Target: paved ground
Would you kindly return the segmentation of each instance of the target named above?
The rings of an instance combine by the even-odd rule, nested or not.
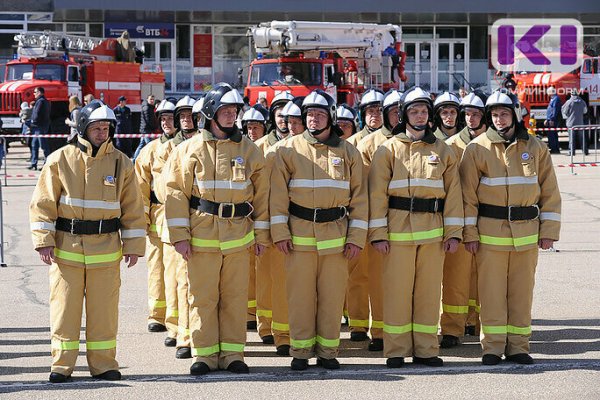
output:
[[[242,377],[223,372],[200,378],[188,376],[190,360],[175,360],[173,350],[162,346],[163,334],[150,334],[145,331],[146,271],[144,262],[130,270],[123,269],[122,278],[118,356],[125,380],[117,383],[98,382],[90,379],[83,351],[72,383],[58,386],[46,383],[49,370],[48,277],[46,269],[32,249],[28,226],[27,208],[37,175],[26,170],[26,149],[17,147],[8,154],[8,187],[2,187],[4,198],[4,240],[8,243],[5,254],[8,267],[0,270],[0,309],[3,317],[0,323],[0,395],[3,399],[42,398],[86,399],[127,398],[275,398],[279,399],[322,398],[473,398],[511,399],[524,396],[545,398],[600,398],[600,167],[577,167],[575,176],[565,167],[556,167],[563,200],[563,221],[562,240],[556,245],[560,252],[541,252],[538,266],[533,315],[532,352],[537,361],[535,365],[523,367],[505,363],[495,367],[480,367],[480,347],[473,337],[457,350],[442,351],[445,368],[431,369],[409,365],[401,370],[387,370],[382,355],[365,352],[366,343],[357,345],[348,341],[349,333],[343,332],[342,370],[330,372],[314,366],[302,374],[289,371],[289,359],[275,356],[273,347],[260,344],[256,333],[249,333],[246,357],[253,373]],[[568,164],[567,156],[554,156],[555,164]]]

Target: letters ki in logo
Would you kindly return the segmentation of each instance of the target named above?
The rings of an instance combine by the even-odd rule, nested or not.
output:
[[[491,37],[492,41],[492,64],[497,70],[507,72],[568,72],[581,66],[583,59],[583,28],[580,22],[574,19],[500,19],[493,24]]]

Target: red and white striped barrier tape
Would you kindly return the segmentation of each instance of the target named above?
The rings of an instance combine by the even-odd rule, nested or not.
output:
[[[38,178],[38,175],[36,174],[16,174],[12,175],[6,175],[6,178]],[[0,176],[4,177],[4,175],[0,175]]]
[[[567,131],[570,129],[568,128],[539,128],[531,129],[533,128],[527,128],[536,132],[541,131]],[[599,129],[600,125],[588,125],[590,126],[573,127],[572,130],[580,130]]]
[[[50,134],[36,135],[12,134],[6,135],[2,134],[0,137],[5,138],[30,138],[34,137],[51,138],[67,138],[71,135],[65,134]],[[117,138],[133,138],[150,137],[154,138],[162,136],[160,134],[115,134],[114,137]]]
[[[566,167],[570,168],[575,167],[596,167],[600,166],[600,164],[594,163],[584,164],[586,163],[576,163],[572,164],[561,164],[555,165],[555,167],[562,168]]]

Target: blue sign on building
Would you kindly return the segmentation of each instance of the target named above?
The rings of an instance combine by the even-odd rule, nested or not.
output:
[[[142,22],[138,23],[122,22],[106,22],[104,25],[104,36],[107,38],[116,38],[122,35],[123,31],[127,30],[131,39],[173,39],[175,35],[175,25],[171,23],[146,23]]]

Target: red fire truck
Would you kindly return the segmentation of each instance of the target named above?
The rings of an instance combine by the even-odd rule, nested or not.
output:
[[[77,95],[81,100],[84,95],[91,94],[111,107],[117,106],[119,96],[124,95],[134,115],[134,127],[138,123],[142,100],[152,93],[158,98],[164,98],[164,74],[159,71],[141,71],[140,64],[129,62],[116,62],[116,39],[100,39],[45,32],[40,34],[26,33],[16,35],[14,39],[18,42],[17,53],[18,58],[6,64],[4,78],[0,86],[0,118],[2,122],[1,134],[12,134],[21,132],[22,124],[18,116],[22,102],[30,103],[34,100],[33,89],[40,86],[45,88],[45,96],[51,105],[51,126],[50,133],[67,133],[68,129],[64,123],[65,118],[69,116],[68,101],[70,96]]]
[[[399,82],[407,79],[404,73],[404,64],[405,54],[400,51],[401,39],[401,28],[396,25],[385,25],[354,23],[341,23],[298,21],[271,21],[250,29],[258,57],[250,64],[247,84],[244,93],[253,105],[260,98],[265,98],[270,103],[274,96],[283,91],[289,92],[295,96],[304,96],[314,89],[322,89],[334,97],[338,103],[356,104],[362,92],[369,88],[378,88],[384,91],[399,87]]]

